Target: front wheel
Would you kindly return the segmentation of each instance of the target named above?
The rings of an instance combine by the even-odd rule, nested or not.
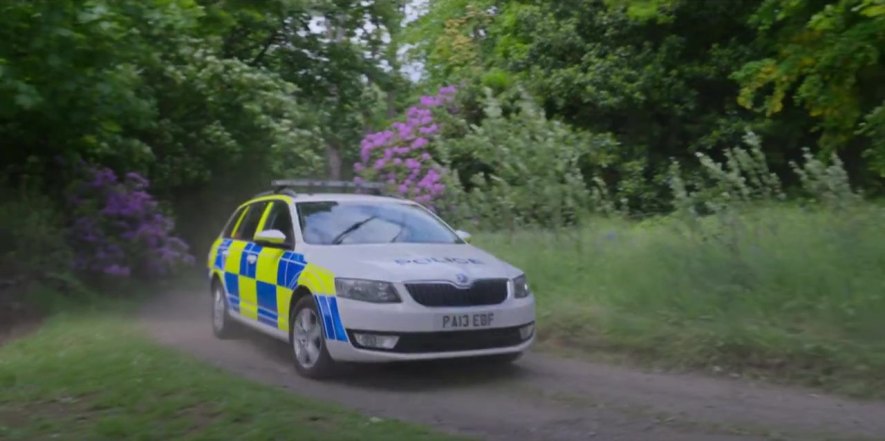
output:
[[[215,336],[221,339],[228,339],[234,337],[236,332],[235,325],[230,316],[225,293],[221,283],[217,282],[212,284],[212,316],[213,332]]]
[[[302,375],[309,378],[325,378],[332,375],[335,365],[327,350],[323,334],[323,324],[317,309],[313,296],[305,296],[297,301],[291,313],[289,328],[290,343],[296,370]]]

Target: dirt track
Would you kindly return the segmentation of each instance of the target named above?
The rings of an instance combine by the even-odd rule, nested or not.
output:
[[[303,395],[340,404],[371,416],[400,419],[429,425],[444,431],[489,440],[632,440],[688,441],[701,440],[885,440],[885,403],[864,403],[823,396],[805,391],[753,383],[684,375],[655,374],[605,365],[558,359],[531,353],[509,368],[494,368],[465,363],[430,363],[386,366],[361,366],[349,369],[340,379],[320,383],[298,377],[290,364],[287,345],[258,335],[234,341],[219,341],[211,334],[208,295],[177,292],[160,297],[142,310],[141,321],[150,335],[161,342],[240,375]]]

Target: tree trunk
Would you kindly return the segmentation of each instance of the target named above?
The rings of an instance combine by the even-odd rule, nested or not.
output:
[[[393,118],[397,116],[397,107],[396,102],[397,98],[396,95],[395,88],[391,87],[391,90],[388,91],[386,95],[386,103],[387,109],[386,113],[388,118]]]
[[[328,179],[333,180],[341,180],[342,160],[340,150],[338,146],[332,143],[326,143],[326,160],[328,167]]]

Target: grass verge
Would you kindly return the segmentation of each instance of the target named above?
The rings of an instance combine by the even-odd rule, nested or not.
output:
[[[538,302],[539,336],[550,345],[588,353],[620,354],[667,367],[698,368],[800,382],[855,396],[885,396],[885,227],[885,209],[865,205],[836,213],[788,207],[766,208],[701,219],[659,218],[640,223],[603,220],[587,221],[581,229],[561,232],[527,231],[476,235],[476,244],[526,270]]]
[[[148,342],[133,329],[120,314],[86,312],[49,318],[35,334],[0,347],[0,439],[9,440],[229,440],[450,440],[454,438],[436,434],[416,426],[392,421],[374,422],[368,418],[233,376]]]

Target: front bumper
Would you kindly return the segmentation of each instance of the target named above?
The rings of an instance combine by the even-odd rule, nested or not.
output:
[[[480,356],[523,352],[531,346],[535,337],[534,331],[524,339],[518,328],[535,323],[535,305],[533,296],[521,299],[508,298],[505,302],[496,305],[465,307],[426,307],[415,302],[407,296],[403,296],[403,302],[396,304],[375,304],[342,298],[337,299],[342,323],[348,335],[348,341],[327,340],[327,347],[332,358],[339,361],[358,362],[373,362],[438,359]],[[491,312],[494,316],[493,326],[465,330],[440,328],[441,315],[485,314]],[[354,332],[399,336],[398,344],[392,349],[379,349],[362,347],[355,341]]]

